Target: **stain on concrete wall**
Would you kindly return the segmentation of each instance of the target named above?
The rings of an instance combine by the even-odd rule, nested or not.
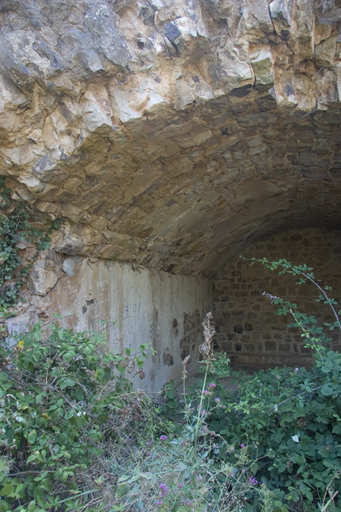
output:
[[[189,353],[193,356],[189,370],[195,372],[198,356],[198,347],[201,342],[202,322],[205,315],[212,307],[211,282],[207,279],[189,276],[174,275],[161,271],[150,270],[145,268],[133,269],[131,265],[100,260],[94,261],[78,257],[67,257],[63,266],[65,274],[46,298],[49,303],[49,309],[62,315],[64,325],[80,330],[87,329],[96,330],[105,328],[111,349],[120,351],[125,347],[133,348],[133,352],[138,352],[140,344],[149,343],[156,351],[156,355],[150,356],[145,366],[146,377],[144,381],[136,380],[136,386],[154,391],[160,389],[167,381],[180,379],[182,371],[182,358]]]
[[[202,320],[199,310],[196,310],[191,313],[183,313],[183,336],[180,341],[180,346],[181,356],[182,360],[189,355],[191,356],[189,363],[189,365],[193,364],[193,359],[197,351],[198,344],[200,343],[202,328],[201,324]]]

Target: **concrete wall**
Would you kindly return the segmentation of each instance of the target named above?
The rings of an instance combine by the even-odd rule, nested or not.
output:
[[[275,307],[261,294],[265,291],[297,304],[299,310],[317,318],[319,325],[334,321],[329,306],[316,303],[319,292],[313,285],[296,285],[297,278],[290,275],[282,275],[265,269],[259,264],[252,266],[248,262],[236,257],[215,277],[213,294],[214,304],[213,312],[217,331],[215,339],[217,348],[226,351],[235,366],[254,368],[263,368],[285,364],[290,366],[311,365],[311,355],[297,329],[288,329],[287,325],[293,322],[291,318],[274,315]],[[242,254],[248,258],[267,258],[273,261],[284,258],[296,265],[306,264],[314,268],[314,273],[322,286],[332,286],[328,296],[336,299],[341,305],[341,234],[337,231],[321,229],[303,229],[277,233],[253,244]],[[340,332],[335,329],[332,347],[341,351]]]
[[[212,309],[211,296],[211,283],[207,280],[189,276],[173,275],[168,273],[140,268],[134,270],[130,264],[123,264],[100,260],[93,263],[81,257],[68,257],[63,264],[64,275],[43,300],[49,302],[50,312],[59,313],[63,318],[63,324],[79,330],[102,328],[101,321],[108,322],[106,329],[111,349],[120,350],[124,347],[132,347],[136,352],[141,343],[150,343],[157,352],[154,356],[150,356],[145,366],[146,378],[142,381],[136,378],[136,387],[157,391],[167,382],[181,377],[182,369],[181,359],[188,354],[192,356],[189,370],[194,372],[197,360],[197,350],[202,338],[202,322],[205,314]]]

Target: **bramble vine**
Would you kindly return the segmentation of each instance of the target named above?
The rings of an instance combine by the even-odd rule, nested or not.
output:
[[[260,263],[266,268],[273,271],[278,271],[278,275],[289,274],[300,277],[296,284],[301,285],[309,281],[319,290],[319,296],[314,300],[318,303],[329,305],[335,319],[332,323],[326,322],[321,326],[317,326],[317,321],[315,316],[309,316],[298,311],[296,304],[273,295],[267,292],[263,292],[264,296],[277,306],[276,315],[291,315],[295,321],[287,327],[298,327],[301,331],[301,337],[306,339],[306,346],[319,352],[322,346],[333,340],[324,331],[324,327],[331,332],[335,329],[341,330],[341,318],[340,320],[341,311],[336,309],[337,304],[336,300],[328,296],[327,291],[332,289],[328,286],[322,287],[319,283],[314,274],[312,268],[305,265],[293,265],[285,259],[281,259],[277,261],[270,261],[265,258],[260,259],[252,258],[248,260],[251,264]]]

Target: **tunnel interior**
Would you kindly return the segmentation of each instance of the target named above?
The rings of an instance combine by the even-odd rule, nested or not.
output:
[[[64,220],[54,240],[54,250],[63,257],[83,257],[91,260],[122,261],[131,264],[134,269],[147,268],[173,275],[190,276],[209,281],[211,289],[205,305],[211,304],[217,329],[216,348],[227,353],[234,366],[255,368],[286,364],[293,366],[310,364],[311,358],[298,333],[284,328],[285,319],[273,315],[274,308],[261,297],[263,290],[290,300],[307,298],[301,306],[322,319],[318,306],[304,289],[296,290],[295,283],[287,284],[287,277],[270,277],[260,268],[250,267],[238,257],[285,258],[295,264],[306,264],[313,267],[317,277],[333,287],[333,298],[340,296],[340,196],[341,166],[340,135],[341,111],[337,103],[324,110],[305,114],[279,109],[271,94],[251,91],[245,98],[225,97],[192,106],[182,113],[168,112],[164,121],[140,119],[133,120],[121,129],[106,136],[95,131],[74,158],[59,160],[58,166],[42,165],[34,171],[40,177],[39,190],[32,190],[28,176],[8,177],[7,181],[13,187],[14,197],[24,198],[41,215]],[[192,334],[173,341],[177,348],[166,345],[163,351],[165,361],[174,360],[174,351],[178,350],[182,358],[189,354],[196,358],[198,343],[189,342]],[[195,315],[198,323],[194,328],[196,341],[204,311],[194,309],[185,315]],[[62,303],[70,300],[58,298]]]
[[[286,364],[292,366],[311,365],[311,351],[306,348],[299,332],[285,327],[292,319],[275,316],[273,305],[262,296],[263,290],[296,303],[303,311],[315,316],[320,323],[330,320],[330,311],[315,302],[316,292],[312,287],[298,287],[291,276],[277,276],[240,259],[240,255],[250,258],[286,259],[295,265],[306,264],[314,269],[316,277],[324,284],[332,287],[332,297],[338,299],[341,295],[340,252],[341,248],[340,189],[341,172],[340,131],[341,112],[337,104],[326,110],[305,114],[280,111],[271,96],[251,93],[247,98],[225,99],[190,108],[179,121],[179,116],[165,123],[164,129],[167,134],[191,128],[191,135],[176,136],[179,144],[185,146],[168,158],[163,155],[153,159],[129,178],[127,187],[117,181],[117,169],[110,174],[108,164],[117,158],[117,145],[112,144],[101,169],[107,187],[111,177],[116,183],[116,195],[108,198],[109,192],[94,195],[91,187],[91,200],[97,197],[97,204],[88,208],[89,223],[81,219],[69,225],[56,245],[59,252],[69,256],[78,253],[95,257],[127,260],[136,268],[153,268],[171,275],[196,276],[209,282],[212,290],[206,300],[211,306],[217,330],[215,349],[225,351],[235,367],[260,368]],[[202,314],[194,310],[183,315],[187,331],[180,340],[181,359],[190,354],[195,360]],[[157,122],[147,140],[145,133],[146,120],[138,120],[139,127],[134,130],[134,145],[137,139],[147,152],[149,143],[162,152],[169,150],[162,142],[164,135]],[[92,236],[84,236],[85,231],[103,222],[108,227],[91,231]],[[89,200],[72,194],[72,204],[77,205]],[[200,147],[192,132],[199,123]],[[167,346],[165,360],[172,360],[174,350]],[[198,319],[189,329],[185,319],[189,316]],[[340,349],[339,339],[335,337],[332,348]],[[97,176],[90,181],[95,189],[100,180]],[[67,208],[68,195],[58,206]],[[46,203],[40,200],[35,205],[44,210]],[[90,175],[87,161],[85,184]],[[125,153],[125,159],[132,159],[130,154]],[[112,200],[120,203],[112,207]]]
[[[341,124],[340,9],[337,2],[273,0],[172,2],[135,0],[88,2],[30,0],[24,3],[3,0],[0,7],[0,172],[11,190],[13,201],[26,202],[38,225],[57,220],[61,227],[53,235],[50,252],[40,257],[30,278],[31,298],[24,313],[35,318],[51,309],[66,315],[66,307],[74,310],[74,326],[91,325],[100,314],[118,318],[132,344],[143,335],[160,348],[160,357],[152,361],[168,373],[190,351],[196,355],[201,320],[208,307],[212,308],[217,327],[216,346],[229,354],[235,365],[254,367],[278,364],[308,364],[309,355],[296,334],[285,330],[281,319],[271,316],[273,307],[258,295],[264,291],[287,298],[305,299],[302,306],[326,319],[303,286],[298,288],[284,277],[269,277],[261,268],[251,267],[238,256],[280,258],[314,267],[316,276],[332,286],[335,299],[340,295],[340,246]],[[151,365],[150,375],[158,373]]]
[[[312,350],[306,346],[307,339],[302,336],[302,329],[290,327],[295,321],[292,315],[276,315],[277,306],[265,296],[264,292],[297,305],[297,311],[315,317],[317,326],[322,326],[326,323],[333,324],[335,319],[332,309],[321,301],[317,302],[321,294],[320,290],[307,280],[306,284],[297,284],[300,276],[288,274],[279,274],[281,269],[272,271],[263,267],[261,263],[253,264],[251,259],[267,258],[270,262],[285,259],[293,265],[306,265],[313,269],[317,284],[326,290],[329,297],[334,299],[340,303],[341,289],[340,255],[341,251],[341,233],[337,230],[310,227],[276,231],[258,239],[243,251],[242,260],[239,255],[229,261],[218,273],[213,280],[213,308],[217,333],[215,338],[216,349],[225,352],[230,357],[232,366],[251,370],[285,365],[293,367],[310,366],[312,362]],[[341,350],[340,336],[338,329],[331,331],[325,326],[324,331],[331,339],[327,346],[334,350]]]

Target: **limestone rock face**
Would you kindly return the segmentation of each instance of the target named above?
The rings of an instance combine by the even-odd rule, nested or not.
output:
[[[341,87],[340,38],[338,28],[341,17],[339,2],[316,0],[116,0],[3,0],[0,4],[0,174],[5,175],[14,198],[24,200],[48,218],[65,220],[54,249],[70,256],[82,255],[130,262],[178,273],[212,273],[259,235],[282,226],[326,224],[336,228],[339,224]],[[53,275],[37,278],[47,288],[53,285]]]

